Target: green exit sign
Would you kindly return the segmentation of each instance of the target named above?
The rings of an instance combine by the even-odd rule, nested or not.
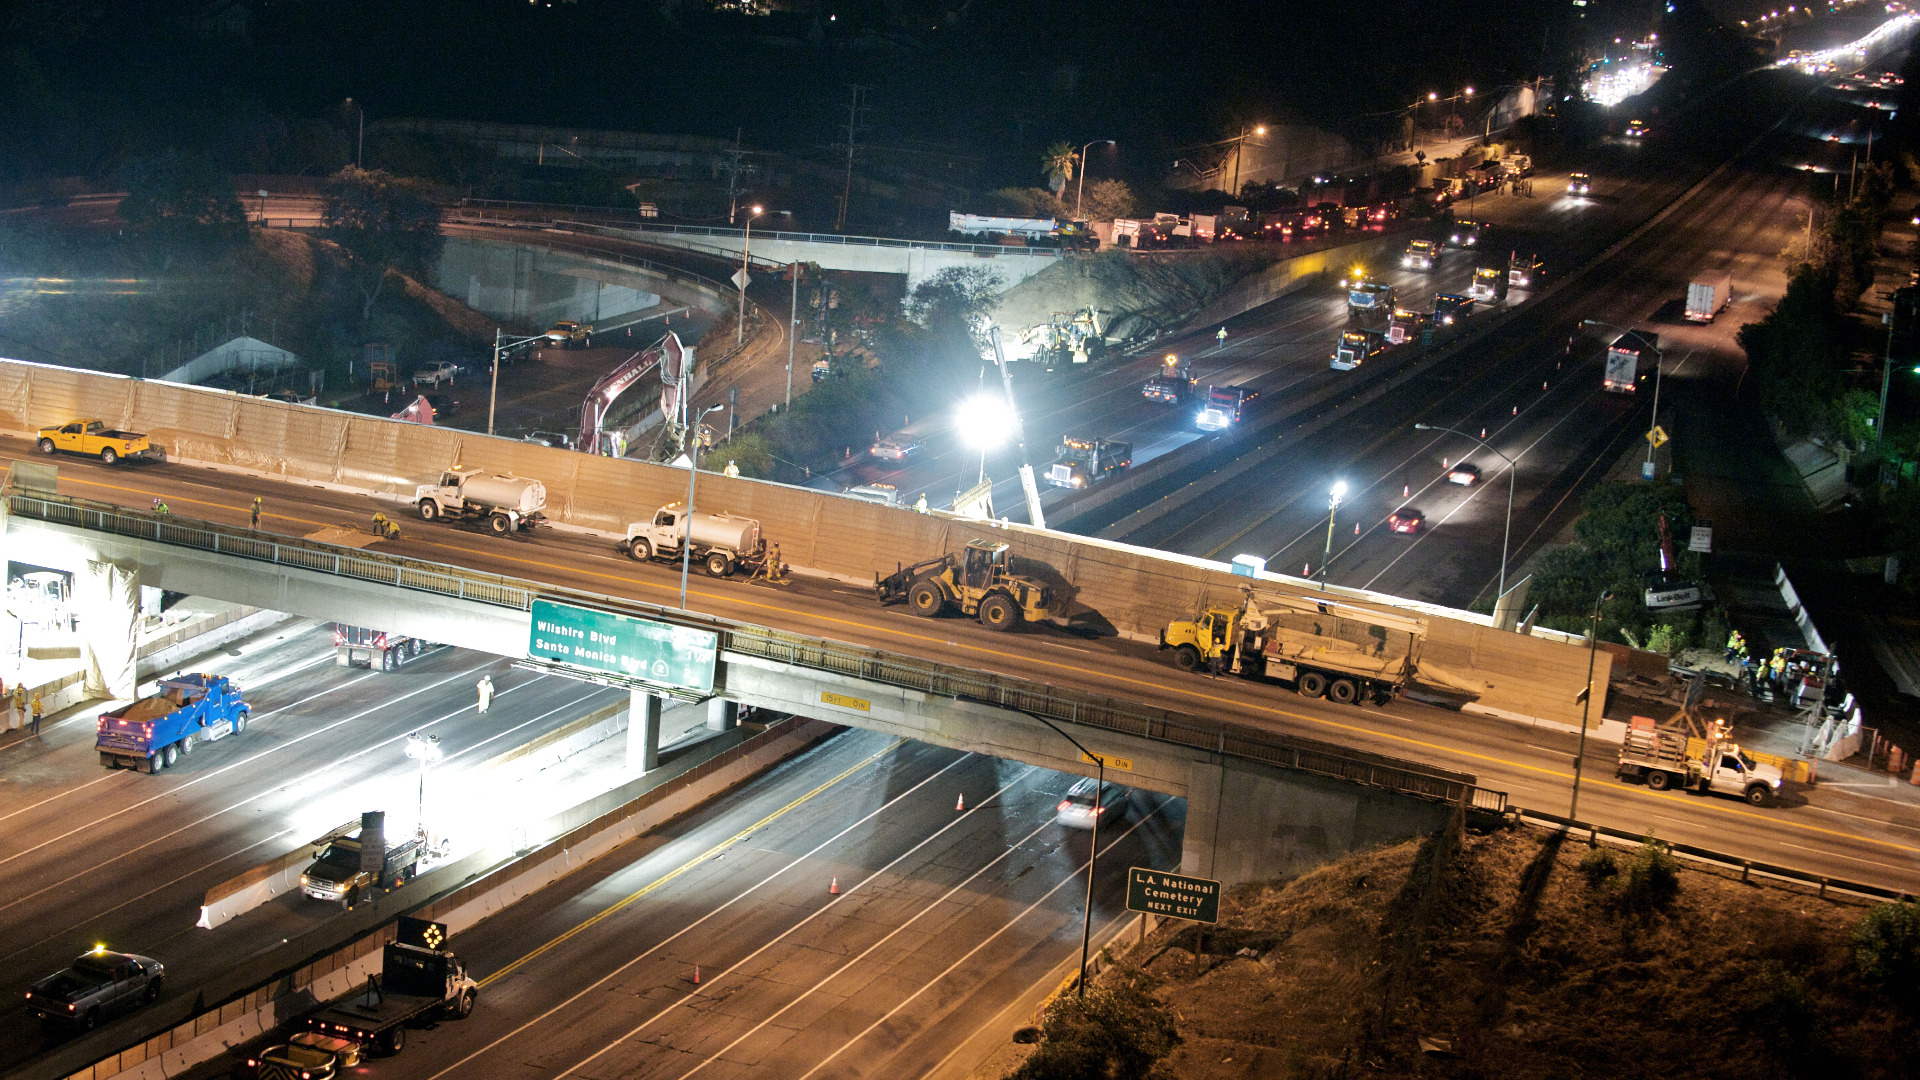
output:
[[[1128,874],[1126,910],[1207,923],[1216,923],[1220,890],[1219,881],[1184,876],[1140,867],[1131,867]]]
[[[718,648],[718,633],[541,599],[534,600],[527,652],[529,658],[552,661],[590,670],[623,675],[664,687],[710,693],[713,687]]]

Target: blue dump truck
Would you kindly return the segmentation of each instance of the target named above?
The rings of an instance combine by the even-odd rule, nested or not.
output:
[[[244,732],[251,707],[243,701],[241,691],[222,676],[198,673],[162,681],[159,685],[160,692],[99,716],[96,743],[102,765],[111,768],[127,767],[152,774],[174,764],[179,756],[191,752],[196,742],[208,742]]]

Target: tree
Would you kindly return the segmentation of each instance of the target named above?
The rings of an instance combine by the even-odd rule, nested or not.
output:
[[[363,299],[362,321],[369,320],[389,273],[395,272],[419,278],[426,277],[440,255],[441,239],[439,234],[440,210],[421,180],[393,176],[383,170],[364,170],[348,165],[328,179],[324,194],[323,225],[325,235],[339,245],[351,261]]]
[[[1046,1011],[1039,1048],[1010,1075],[1010,1080],[1087,1080],[1106,1077],[1115,1080],[1145,1080],[1156,1062],[1183,1041],[1166,1006],[1133,985],[1110,987],[1089,985],[1084,996],[1062,996]]]
[[[1080,156],[1075,147],[1068,143],[1056,142],[1048,147],[1041,158],[1044,173],[1047,177],[1049,190],[1053,192],[1057,200],[1063,199],[1066,186],[1073,180]]]
[[[1082,207],[1082,217],[1089,221],[1133,217],[1136,203],[1133,191],[1125,182],[1117,179],[1104,179],[1095,182],[1087,188]]]
[[[1910,902],[1882,904],[1870,909],[1857,925],[1853,934],[1854,955],[1860,971],[1869,980],[1909,1007],[1920,1005],[1920,905]]]
[[[981,267],[948,267],[934,273],[913,288],[906,299],[905,312],[909,320],[933,334],[970,333],[978,318],[990,309],[1001,289],[1001,279],[997,272]]]
[[[205,158],[168,151],[161,156],[136,160],[126,171],[127,194],[118,211],[130,230],[159,261],[162,269],[169,269],[178,255],[213,253],[247,240],[248,223],[231,181]]]

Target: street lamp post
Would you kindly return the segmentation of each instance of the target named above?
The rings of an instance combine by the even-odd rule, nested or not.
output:
[[[1656,354],[1656,388],[1653,403],[1653,414],[1650,419],[1647,437],[1648,446],[1647,457],[1643,465],[1642,478],[1652,480],[1655,470],[1653,463],[1654,442],[1653,437],[1658,419],[1658,408],[1664,365],[1664,355],[1659,346],[1638,331],[1632,330],[1613,324],[1591,319],[1583,319],[1581,325],[1605,327],[1620,331],[1624,335],[1631,335]]]
[[[688,610],[687,598],[690,563],[692,524],[698,456],[700,447],[699,430],[703,418],[727,408],[724,404],[715,404],[694,416],[687,433],[689,441],[686,450],[689,473],[689,484],[686,508],[681,521],[682,570],[680,584],[680,607],[682,611]]]
[[[763,207],[754,204],[746,221],[743,243],[743,259],[739,282],[739,308],[736,329],[736,344],[740,344],[743,339],[746,301],[745,291],[748,278],[750,259],[751,226],[754,219],[765,214]]]
[[[1331,543],[1335,522],[1335,515],[1346,490],[1345,481],[1336,481],[1331,490],[1328,524],[1325,550],[1323,554],[1323,563],[1318,575],[1324,592],[1327,584],[1327,569],[1331,556]]]
[[[1589,726],[1593,693],[1593,677],[1597,648],[1598,627],[1601,606],[1612,597],[1611,590],[1602,592],[1596,600],[1590,619],[1589,638],[1589,665],[1585,690],[1586,698],[1583,707],[1583,719],[1576,756],[1574,762],[1574,774],[1570,806],[1568,820],[1577,820],[1577,809],[1587,731]]]
[[[790,301],[788,336],[789,345],[786,369],[786,382],[785,405],[790,407],[792,399],[792,382],[795,341],[798,323],[797,306],[797,292],[801,266],[797,260],[790,265],[790,273],[792,280],[792,293]]]
[[[1237,198],[1239,197],[1241,164],[1244,154],[1244,143],[1249,134],[1248,127],[1244,125],[1241,134],[1236,138],[1234,190],[1232,194]],[[1250,134],[1262,135],[1266,133],[1265,125],[1254,125]]]
[[[417,827],[424,837],[425,831],[424,804],[424,785],[430,763],[442,757],[439,735],[425,735],[415,732],[408,735],[405,750],[406,756],[418,760],[420,764],[418,784]]]
[[[1083,146],[1079,159],[1080,173],[1077,184],[1075,220],[1080,218],[1085,175],[1087,168],[1087,153],[1092,145],[1117,145],[1115,140],[1111,139],[1089,141]]]
[[[1415,430],[1438,430],[1448,432],[1477,442],[1485,449],[1496,454],[1507,461],[1510,481],[1500,566],[1498,595],[1504,597],[1506,593],[1506,575],[1509,556],[1509,546],[1517,469],[1517,461],[1489,444],[1485,439],[1478,438],[1466,432],[1445,426],[1415,423]]]

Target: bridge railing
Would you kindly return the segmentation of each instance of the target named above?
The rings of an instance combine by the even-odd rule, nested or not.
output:
[[[1060,257],[1064,249],[1059,247],[982,244],[934,241],[773,230],[756,230],[754,236],[765,240],[836,245],[840,246],[903,249],[911,248],[960,253],[1047,257]],[[724,238],[742,238],[745,230],[735,228],[648,223],[635,223],[619,226],[618,231],[625,232]],[[586,222],[556,220],[553,224],[561,227],[574,226],[604,229],[608,226]]]
[[[661,608],[641,602],[421,561],[64,496],[9,490],[4,498],[9,515],[266,563],[287,569],[321,573],[524,612],[537,597],[557,598],[717,631],[723,651],[1023,713],[1332,778],[1413,797],[1501,814],[1507,809],[1507,794],[1478,786],[1472,776],[1232,723],[1134,704],[1008,676],[943,664],[713,616]]]

